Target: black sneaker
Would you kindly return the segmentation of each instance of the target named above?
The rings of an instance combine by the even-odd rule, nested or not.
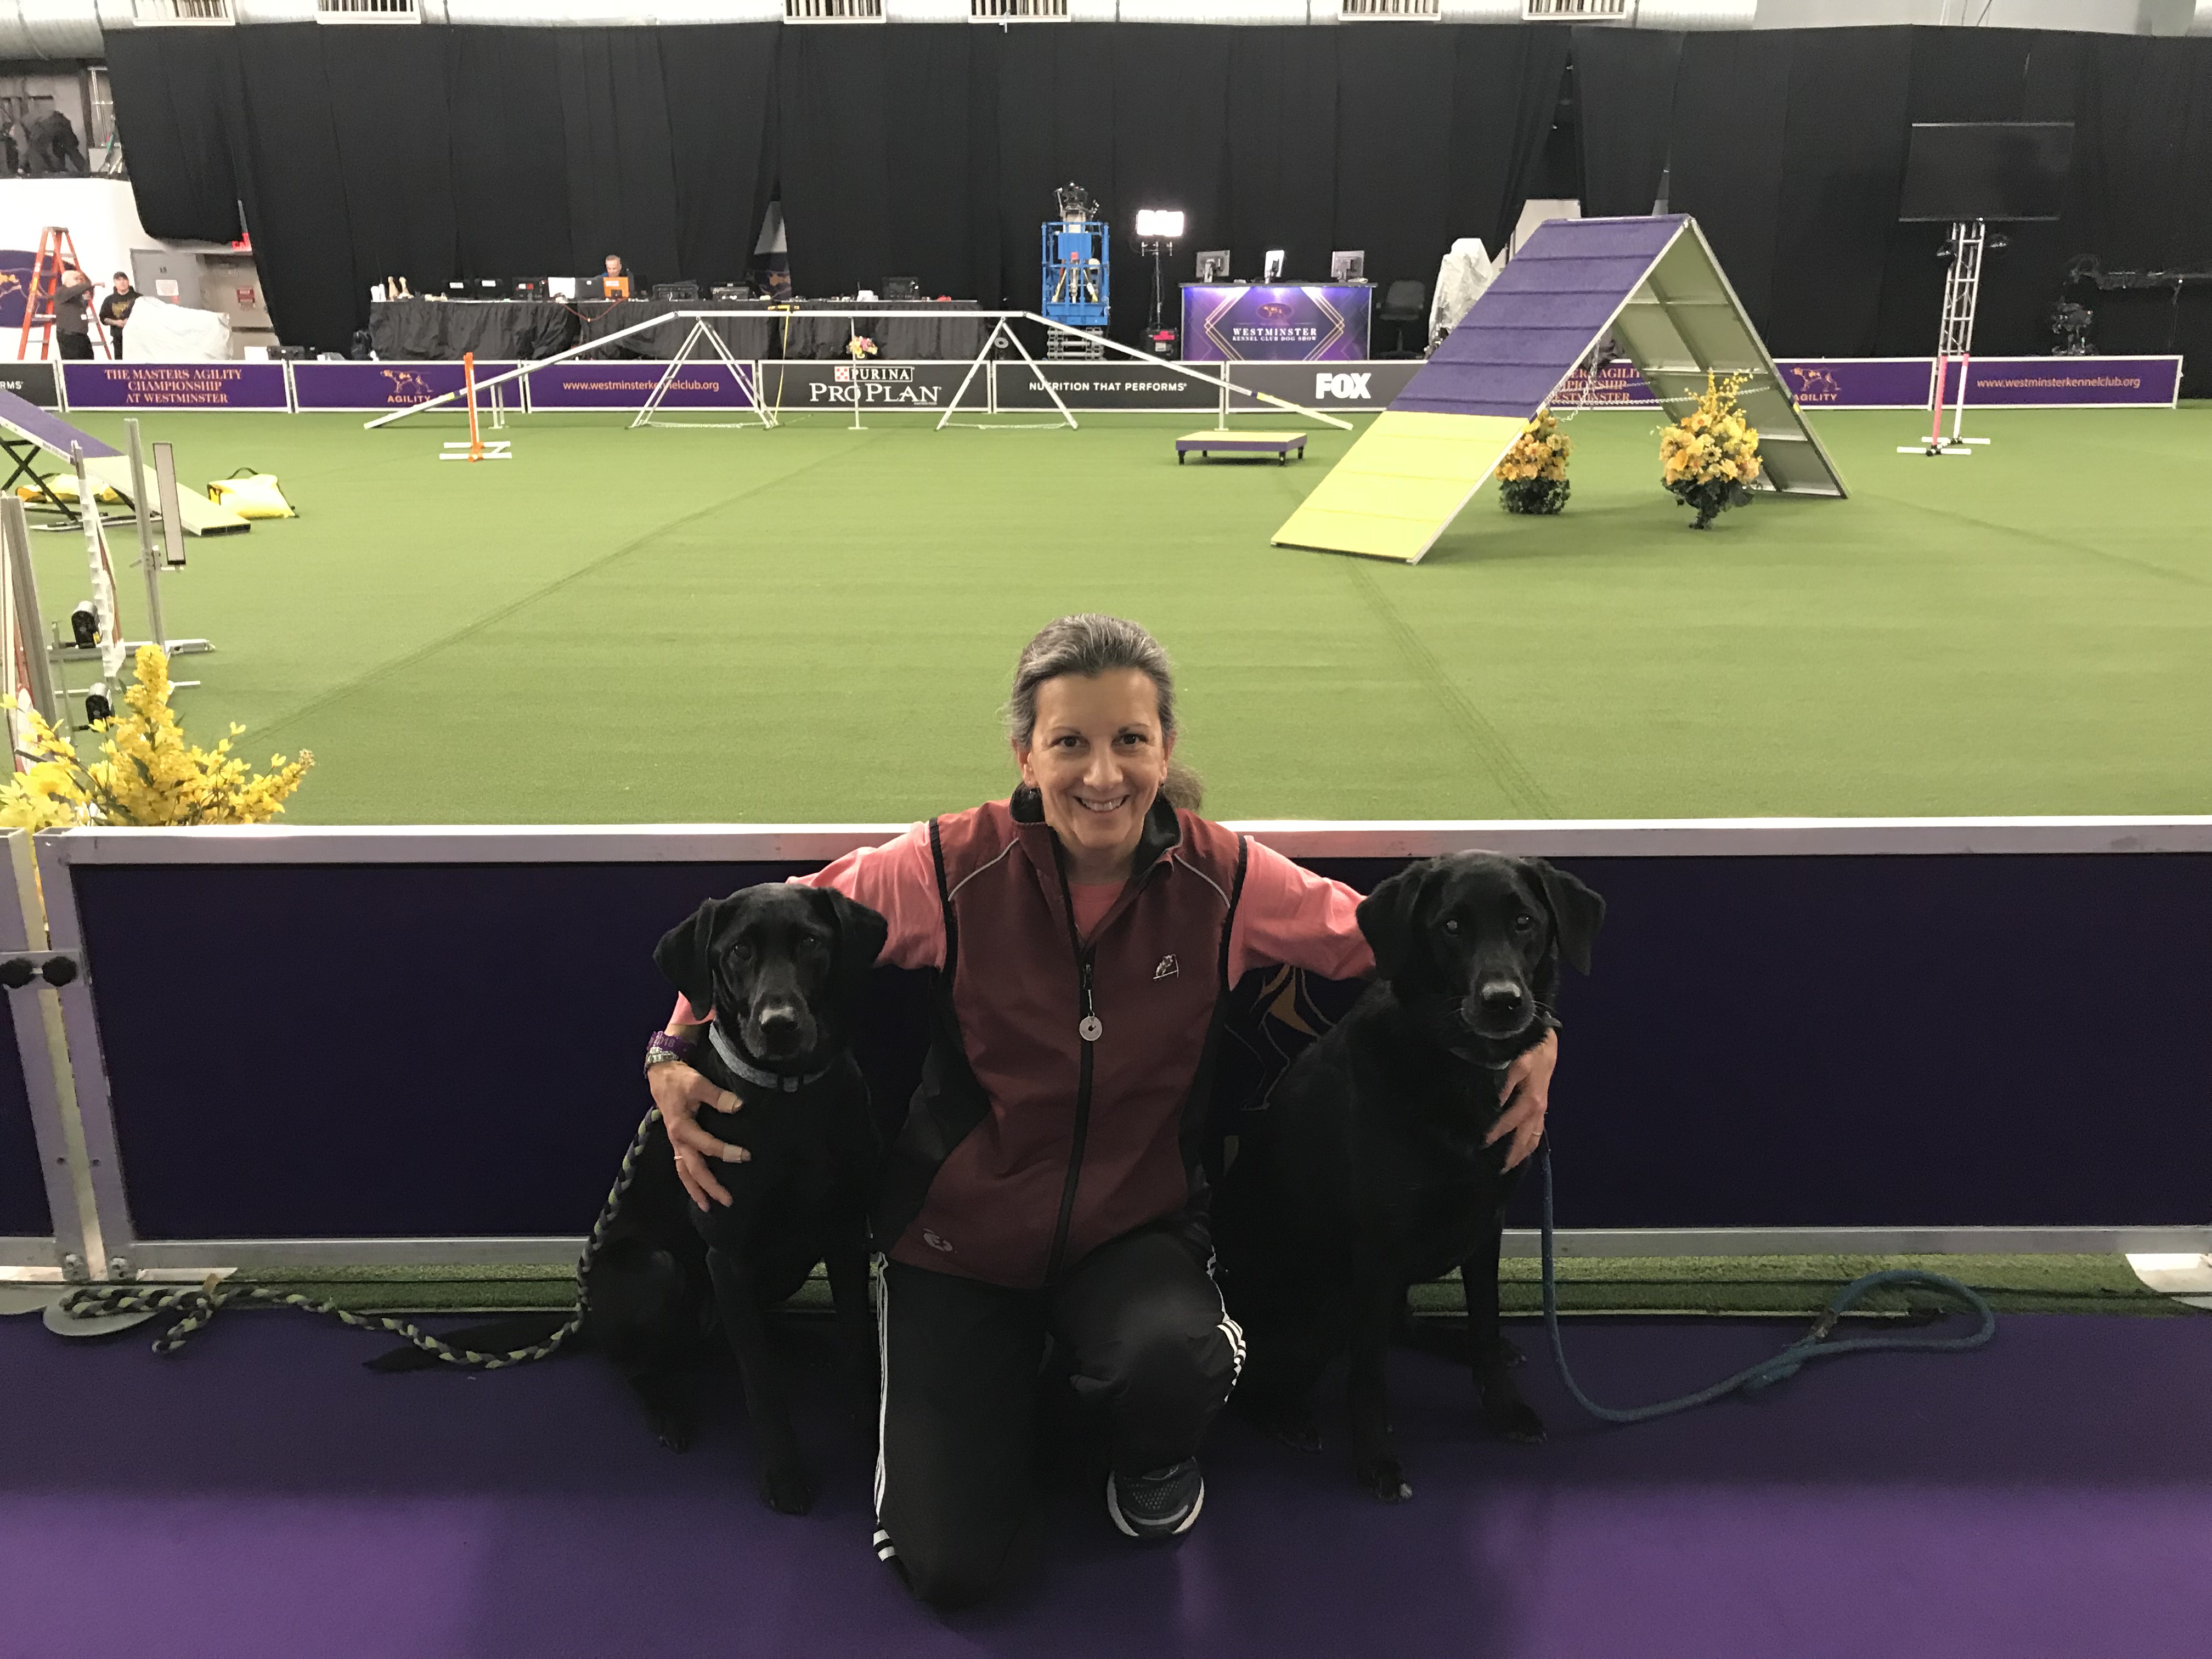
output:
[[[1127,1536],[1146,1540],[1175,1537],[1188,1530],[1198,1517],[1205,1496],[1203,1475],[1194,1457],[1130,1480],[1109,1473],[1106,1491],[1107,1508],[1115,1525]]]

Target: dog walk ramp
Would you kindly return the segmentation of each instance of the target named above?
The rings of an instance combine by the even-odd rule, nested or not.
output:
[[[1843,497],[1844,483],[1799,410],[1694,221],[1686,215],[1549,222],[1540,226],[1435,352],[1272,538],[1274,544],[1419,562],[1484,483],[1528,421],[1610,336],[1670,412],[1695,402],[1709,372],[1747,376],[1738,398],[1759,434],[1765,486],[1784,494]]]
[[[118,450],[15,394],[0,391],[0,430],[15,441],[9,448],[26,444],[69,465],[73,445],[82,453],[87,477],[103,489],[112,489],[135,504],[142,489],[150,514],[159,518],[159,497],[151,465],[142,466],[140,480],[133,483],[129,459]],[[179,516],[185,531],[193,536],[250,532],[251,521],[191,490],[178,490]]]

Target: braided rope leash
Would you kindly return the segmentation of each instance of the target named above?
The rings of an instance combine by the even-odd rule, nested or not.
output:
[[[490,1370],[548,1358],[580,1330],[586,1313],[586,1277],[626,1195],[659,1113],[655,1107],[647,1110],[633,1138],[606,1199],[580,1255],[575,1273],[575,1300],[566,1322],[544,1342],[501,1353],[455,1347],[403,1319],[357,1314],[325,1299],[261,1287],[231,1284],[213,1273],[199,1285],[154,1290],[131,1285],[94,1285],[70,1292],[60,1304],[64,1314],[81,1319],[113,1314],[180,1312],[182,1316],[151,1344],[155,1354],[175,1353],[223,1307],[236,1303],[294,1307],[326,1315],[354,1328],[389,1332],[449,1365]]]
[[[1626,1424],[1644,1421],[1696,1407],[1738,1391],[1754,1392],[1795,1376],[1808,1362],[1856,1352],[1879,1351],[1965,1352],[1985,1346],[1996,1334],[1996,1315],[1986,1299],[1973,1289],[1948,1276],[1917,1269],[1891,1269],[1865,1275],[1839,1288],[1807,1334],[1773,1356],[1692,1394],[1632,1408],[1609,1407],[1595,1402],[1579,1386],[1569,1367],[1561,1335],[1555,1274],[1553,1164],[1548,1138],[1541,1146],[1542,1199],[1542,1306],[1558,1373],[1574,1398],[1589,1413],[1609,1423]],[[1881,1288],[1908,1285],[1929,1289],[1957,1300],[1978,1318],[1977,1329],[1962,1336],[1875,1336],[1827,1340],[1840,1318],[1869,1293]]]

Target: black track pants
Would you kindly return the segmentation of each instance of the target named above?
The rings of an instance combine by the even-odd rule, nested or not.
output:
[[[947,1608],[982,1600],[1008,1575],[1030,1507],[1042,1364],[1049,1334],[1072,1360],[1073,1392],[1105,1415],[1114,1469],[1125,1476],[1148,1473],[1190,1457],[1232,1388],[1243,1345],[1208,1274],[1183,1243],[1163,1231],[1133,1233],[1091,1253],[1055,1287],[1014,1291],[892,1261],[885,1266],[881,1291],[884,1388],[876,1493],[878,1554],[896,1560],[919,1598]]]

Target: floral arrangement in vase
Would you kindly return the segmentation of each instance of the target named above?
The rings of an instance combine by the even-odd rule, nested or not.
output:
[[[233,739],[245,730],[238,725],[210,750],[188,744],[170,701],[167,655],[151,644],[140,647],[136,656],[137,681],[124,694],[127,712],[96,724],[105,759],[88,762],[34,710],[17,708],[12,697],[0,701],[23,717],[31,734],[23,769],[0,779],[0,825],[38,830],[88,825],[184,825],[266,823],[279,811],[315,762],[306,750],[295,761],[274,755],[268,774],[256,774],[232,751]]]
[[[1547,406],[1530,419],[1493,472],[1499,483],[1501,503],[1509,513],[1529,514],[1557,514],[1565,506],[1571,492],[1565,468],[1572,444]]]
[[[1717,379],[1709,371],[1706,389],[1693,409],[1661,431],[1661,455],[1664,488],[1697,512],[1691,528],[1705,531],[1722,511],[1749,501],[1751,485],[1759,476],[1759,434],[1735,399],[1747,377],[1737,374]]]

